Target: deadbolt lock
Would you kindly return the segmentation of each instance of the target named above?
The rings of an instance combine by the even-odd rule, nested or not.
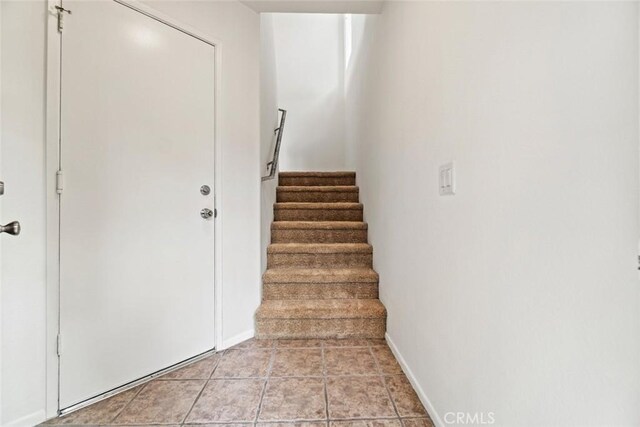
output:
[[[200,193],[205,196],[210,194],[211,193],[211,189],[208,185],[204,185],[200,187]]]

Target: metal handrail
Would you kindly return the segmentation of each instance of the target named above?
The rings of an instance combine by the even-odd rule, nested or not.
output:
[[[275,145],[273,157],[271,161],[267,163],[267,167],[269,167],[269,174],[262,177],[262,181],[270,180],[274,178],[277,171],[278,162],[279,158],[279,153],[281,144],[282,136],[284,129],[287,111],[279,108],[278,111],[282,113],[279,126],[273,132],[278,134]]]

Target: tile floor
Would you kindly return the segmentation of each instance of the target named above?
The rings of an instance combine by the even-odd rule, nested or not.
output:
[[[428,415],[384,340],[250,340],[233,347],[66,416],[48,421],[46,425],[164,425],[179,426],[232,424],[248,426],[281,427],[299,425],[307,427],[434,427]]]

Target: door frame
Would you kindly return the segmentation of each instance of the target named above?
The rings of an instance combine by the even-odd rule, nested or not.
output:
[[[59,376],[58,337],[60,326],[60,199],[57,190],[57,172],[60,166],[60,131],[61,119],[60,115],[61,91],[61,37],[57,29],[57,15],[55,6],[62,6],[62,0],[46,0],[47,9],[46,84],[46,207],[46,382],[46,405],[45,410],[47,419],[59,415]],[[220,122],[221,116],[220,105],[222,82],[222,42],[200,30],[179,21],[135,0],[103,0],[112,1],[213,46],[215,52],[214,89],[214,206],[218,214],[214,222],[214,311],[214,345],[216,349],[222,347],[222,234],[223,210],[221,205],[223,185],[222,180],[222,154],[220,136]],[[74,19],[73,15],[65,19]]]

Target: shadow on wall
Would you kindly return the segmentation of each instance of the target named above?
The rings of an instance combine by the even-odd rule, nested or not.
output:
[[[373,39],[378,19],[378,15],[351,15],[345,22],[345,32],[346,42],[345,49],[347,49],[344,91],[345,103],[345,127],[345,138],[346,142],[345,153],[345,162],[347,170],[363,170],[358,163],[359,157],[356,153],[364,151],[359,146],[367,140],[362,136],[363,122],[367,109],[373,107],[369,94],[365,89],[367,84],[366,76],[373,71],[367,67],[374,47]],[[375,123],[369,123],[368,126],[375,126]]]
[[[340,170],[345,168],[344,82],[345,62],[344,39],[344,16],[336,14],[273,14],[275,48],[277,69],[278,103],[288,111],[287,128],[283,138],[280,162],[280,170]]]
[[[343,117],[342,112],[344,108],[342,87],[336,87],[332,92],[299,104],[296,109],[289,112],[286,131],[283,135],[280,170],[336,170],[344,167],[344,146]],[[324,134],[310,131],[305,121],[296,119],[312,117],[317,121],[317,125],[327,128]]]

